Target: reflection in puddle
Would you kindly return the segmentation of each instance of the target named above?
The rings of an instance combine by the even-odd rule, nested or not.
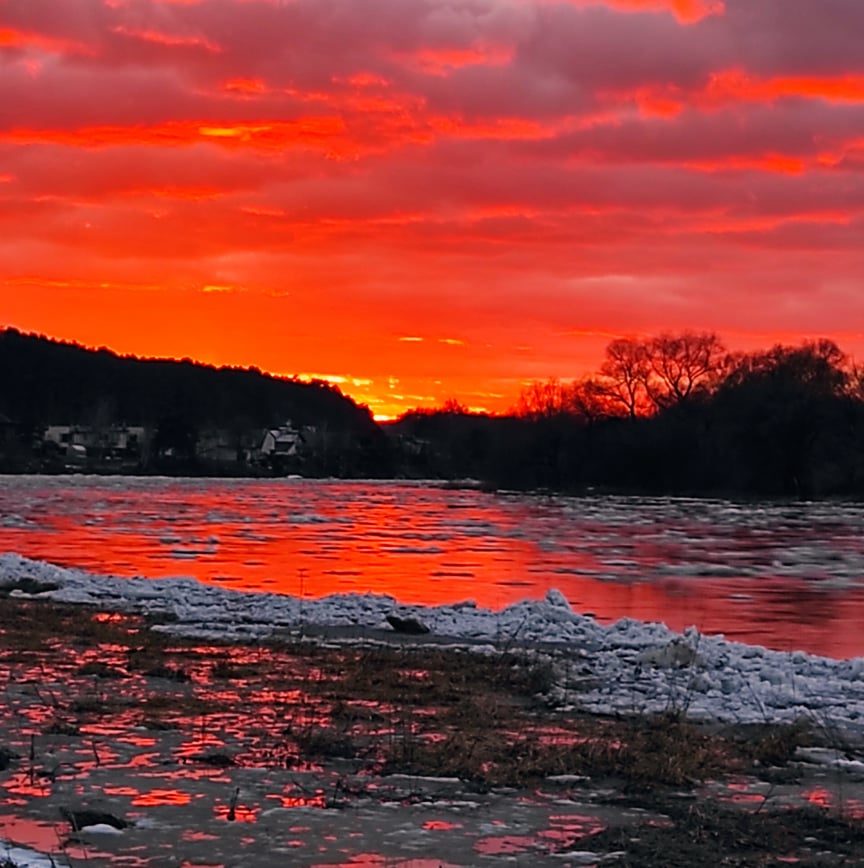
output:
[[[217,804],[214,808],[214,815],[217,819],[229,822],[246,823],[256,823],[261,810],[259,806],[252,806],[240,804]]]
[[[266,859],[281,859],[283,864],[327,864],[403,866],[473,865],[502,859],[546,867],[571,849],[591,849],[586,839],[612,826],[631,824],[633,815],[600,803],[599,794],[583,792],[584,778],[564,773],[534,789],[472,788],[434,767],[395,766],[389,776],[381,746],[418,751],[441,744],[465,719],[448,717],[463,704],[428,699],[433,688],[451,693],[465,674],[464,657],[449,658],[452,669],[441,669],[430,649],[414,659],[401,653],[386,668],[386,652],[287,644],[261,649],[234,649],[165,637],[135,638],[131,650],[118,642],[99,641],[125,670],[133,653],[186,676],[182,681],[146,676],[137,671],[94,692],[93,675],[82,674],[79,638],[56,642],[40,656],[38,684],[22,684],[19,673],[36,671],[32,658],[19,662],[0,645],[0,663],[8,673],[5,704],[0,705],[0,725],[19,761],[0,776],[11,826],[0,834],[44,850],[57,826],[45,820],[67,804],[99,805],[132,824],[110,842],[96,838],[100,851],[116,848],[112,856],[86,849],[96,868],[104,864],[156,866],[170,864],[266,864]],[[587,740],[585,721],[559,713],[539,723],[521,712],[491,720],[496,729],[560,755]],[[723,794],[743,802],[760,798],[755,783],[743,777],[730,781]],[[42,610],[37,604],[6,602],[11,621]],[[106,623],[113,637],[139,622],[131,617]],[[48,731],[54,719],[74,724],[78,733]],[[811,803],[831,806],[830,794],[812,789]],[[376,688],[358,691],[356,680],[373,676]],[[24,807],[39,818],[14,826]],[[484,692],[470,681],[467,697],[474,701]],[[418,691],[417,704],[395,691]],[[640,816],[639,822],[662,823],[662,818]],[[842,804],[859,811],[862,804],[846,799]],[[426,857],[439,852],[452,862]],[[59,824],[60,835],[69,835],[68,825]]]
[[[182,838],[184,841],[195,842],[206,842],[218,840],[218,836],[197,830],[187,830],[182,833]]]
[[[418,858],[414,859],[395,858],[373,853],[365,853],[355,855],[346,861],[336,862],[316,863],[313,868],[460,868],[460,866],[437,859]]]
[[[90,852],[85,848],[68,840],[69,825],[62,823],[52,823],[11,815],[0,815],[0,840],[12,842],[16,845],[29,848],[44,854],[49,854],[55,856],[59,865],[66,865],[69,859],[84,860],[89,858]],[[3,863],[3,854],[0,850],[0,864]]]
[[[765,804],[767,796],[766,785],[748,778],[732,778],[723,785],[726,792],[721,795],[721,799],[727,803],[758,808]]]
[[[462,828],[462,824],[439,820],[431,820],[423,824],[423,829],[430,831],[450,831]]]
[[[13,816],[0,816],[0,838],[13,841],[20,845],[30,847],[47,853],[57,851],[62,843],[61,832],[61,824],[54,824]]]
[[[827,810],[835,811],[845,818],[855,820],[864,820],[864,801],[846,796],[842,793],[833,793],[822,787],[815,787],[803,793],[805,800],[812,806]]]
[[[573,814],[566,815],[553,815],[549,817],[550,828],[539,832],[539,837],[568,845],[601,832],[607,827],[595,817]]]
[[[179,806],[186,805],[191,801],[191,797],[188,793],[177,790],[169,790],[155,789],[148,792],[143,792],[135,796],[130,803],[135,806],[146,807],[166,806],[164,805]]]
[[[514,835],[503,835],[505,836],[486,837],[475,842],[474,849],[478,854],[490,856],[500,856],[524,853],[537,848],[537,841],[534,837]]]
[[[283,795],[268,795],[268,799],[278,800],[282,808],[327,808],[327,799],[325,793],[321,792],[314,795],[291,796]]]

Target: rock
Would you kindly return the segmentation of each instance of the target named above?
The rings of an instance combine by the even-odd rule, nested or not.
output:
[[[90,835],[118,835],[122,834],[122,830],[115,827],[109,824],[103,823],[93,825],[85,826],[78,831]]]
[[[100,826],[109,826],[116,830],[122,830],[129,826],[128,822],[107,812],[87,809],[71,810],[61,807],[60,811],[65,820],[71,824],[73,831],[78,832],[87,827]]]
[[[190,680],[189,675],[182,669],[165,665],[160,665],[149,669],[144,672],[145,677],[158,678],[173,681],[179,683],[185,683]]]
[[[422,635],[430,633],[430,628],[414,617],[403,618],[392,614],[387,614],[386,619],[395,632],[408,635]]]
[[[194,756],[193,760],[218,768],[226,768],[235,766],[236,762],[233,757],[225,753],[217,752],[210,752],[208,753],[201,753]]]

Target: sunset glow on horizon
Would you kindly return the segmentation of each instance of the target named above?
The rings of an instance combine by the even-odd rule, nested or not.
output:
[[[0,324],[143,357],[192,358],[209,364],[251,366],[280,375],[328,379],[383,418],[453,398],[476,410],[504,411],[531,379],[576,377],[599,368],[604,346],[614,337],[690,329],[715,331],[735,350],[827,336],[864,361],[864,3],[856,0],[330,0],[0,0]]]

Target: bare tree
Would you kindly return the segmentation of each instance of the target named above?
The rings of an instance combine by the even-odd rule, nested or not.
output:
[[[612,341],[606,348],[604,361],[600,369],[607,398],[613,405],[617,405],[632,418],[645,413],[649,410],[647,382],[651,373],[651,365],[648,347],[645,342],[632,338],[621,338]]]
[[[469,407],[454,397],[449,397],[444,402],[440,409],[440,412],[453,415],[468,415],[470,412]]]
[[[851,366],[849,377],[849,390],[852,397],[858,401],[864,402],[864,366],[854,363]]]
[[[514,409],[515,415],[534,420],[556,417],[567,413],[566,388],[560,381],[554,378],[544,381],[535,381],[524,387],[521,391]]]
[[[607,384],[594,377],[588,377],[573,383],[567,390],[566,401],[571,413],[590,424],[604,418],[622,415],[623,410],[621,405],[610,400]]]
[[[716,334],[708,332],[698,333],[686,331],[676,335],[664,333],[652,339],[647,346],[648,371],[644,381],[646,391],[653,404],[659,409],[684,403],[697,394],[709,391],[717,386],[725,370],[728,357],[726,349]]]

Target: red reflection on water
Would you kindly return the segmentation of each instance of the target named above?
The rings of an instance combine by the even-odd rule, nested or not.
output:
[[[720,797],[725,801],[734,804],[761,806],[766,802],[767,796],[752,789],[759,784],[752,779],[746,778],[732,778],[725,782],[726,793]]]
[[[246,823],[252,824],[257,822],[260,811],[259,806],[250,806],[238,804],[232,808],[230,805],[222,804],[214,806],[214,816],[218,819],[229,822]]]
[[[132,805],[144,807],[171,806],[182,806],[190,803],[191,797],[189,793],[183,792],[178,790],[164,789],[154,789],[147,792],[143,792],[135,796],[132,800]]]
[[[509,835],[507,836],[489,837],[477,840],[474,845],[474,850],[478,853],[488,856],[499,856],[523,853],[537,848],[538,842],[536,838],[525,836]]]
[[[67,840],[68,826],[64,823],[52,823],[15,816],[0,816],[0,841],[32,849],[44,854],[48,854],[52,864],[56,864],[51,856],[57,855],[56,865],[77,863],[79,859],[84,863],[99,855],[91,848],[78,845]],[[0,848],[0,864],[18,865],[22,863],[3,860],[4,852]],[[139,861],[125,864],[141,864]]]
[[[405,859],[398,857],[388,857],[381,854],[369,853],[361,853],[349,857],[347,861],[335,863],[331,862],[317,863],[312,868],[459,868],[461,867],[438,859],[417,858]]]
[[[120,623],[124,621],[124,615],[117,613],[99,612],[94,614],[93,614],[91,619],[95,622],[100,623]]]
[[[326,796],[322,793],[314,795],[294,796],[271,796],[267,798],[277,798],[283,808],[327,808],[327,803]]]
[[[816,787],[803,793],[805,800],[813,806],[827,810],[835,810],[848,819],[859,820],[864,819],[864,802],[857,799],[847,798],[820,787]]]
[[[0,493],[0,513],[17,519],[0,525],[0,549],[100,572],[157,577],[182,574],[229,587],[315,597],[344,592],[389,593],[404,602],[443,604],[469,598],[494,609],[527,597],[542,597],[551,586],[560,588],[578,611],[593,612],[604,622],[625,616],[662,621],[679,630],[690,625],[739,640],[842,657],[864,655],[864,589],[857,585],[864,559],[863,520],[849,505],[845,517],[832,519],[832,507],[728,507],[711,502],[588,500],[505,497],[413,485],[309,481],[224,481],[57,479],[12,478]],[[836,578],[850,587],[831,587]]]
[[[30,798],[44,798],[51,795],[51,784],[47,779],[21,772],[15,774],[10,778],[2,783],[2,787],[11,793],[21,796],[26,796]]]
[[[423,826],[423,830],[434,831],[451,831],[462,828],[462,824],[441,820],[432,820],[424,822]]]
[[[553,815],[549,817],[550,829],[539,832],[540,837],[563,841],[574,841],[597,834],[607,827],[595,817],[576,814],[567,814],[565,815]]]
[[[184,841],[196,842],[205,841],[214,841],[219,840],[219,836],[208,833],[198,830],[185,830],[180,838]]]
[[[55,824],[13,816],[0,816],[0,839],[47,853],[56,852],[61,848],[63,829],[61,824]]]

